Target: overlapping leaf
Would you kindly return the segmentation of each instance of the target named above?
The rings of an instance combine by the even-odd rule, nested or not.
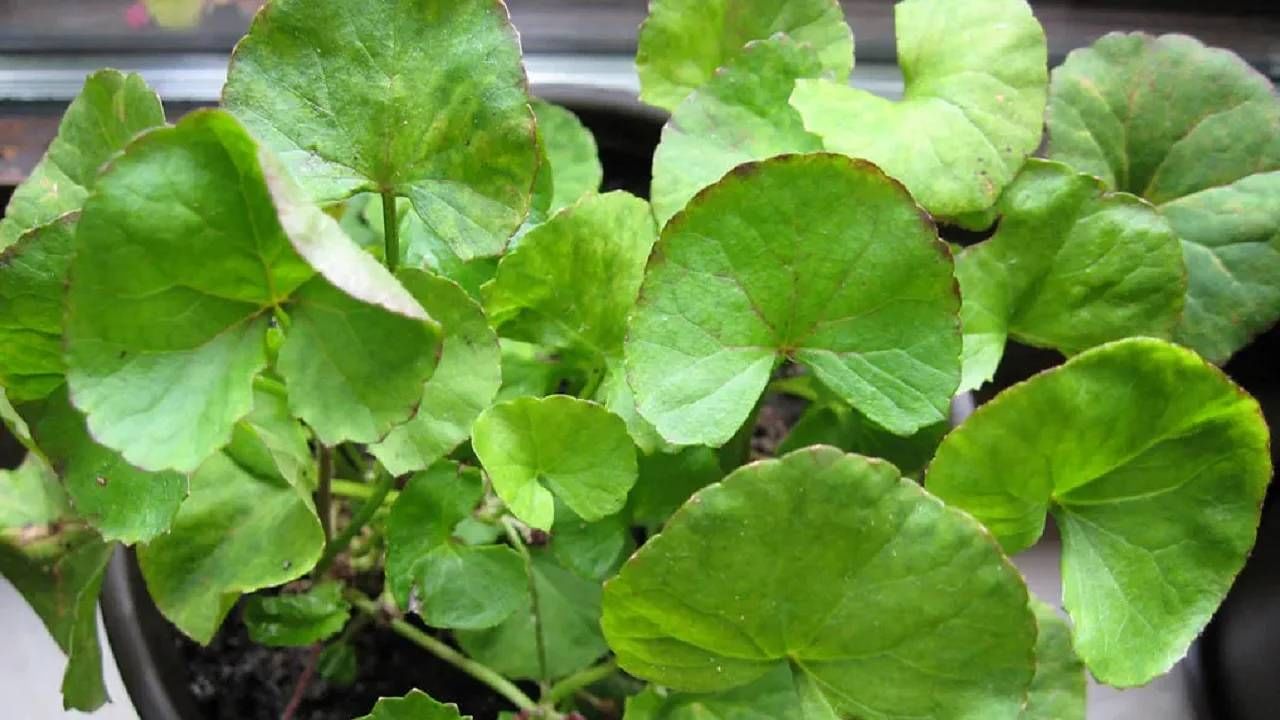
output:
[[[12,244],[24,233],[56,219],[63,214],[80,209],[93,186],[101,166],[140,132],[163,125],[166,119],[159,98],[137,74],[127,74],[112,70],[102,70],[89,75],[80,93],[67,108],[59,125],[58,133],[45,155],[26,180],[15,189],[0,223],[0,250]]]
[[[254,595],[245,604],[243,618],[251,639],[257,643],[277,647],[293,647],[310,645],[333,636],[342,630],[350,617],[350,604],[343,598],[341,585],[335,582],[325,582],[300,593],[283,594],[270,596]]]
[[[1023,581],[982,528],[967,515],[946,507],[885,463],[819,446],[740,469],[720,483],[700,492],[606,584],[602,626],[623,670],[642,678],[685,692],[717,692],[745,686],[783,668],[792,676],[802,717],[896,718],[910,716],[1018,719],[1034,669],[1035,626]]]
[[[470,720],[471,716],[461,716],[456,705],[446,705],[438,702],[419,690],[413,690],[402,698],[380,698],[372,712],[358,720]]]
[[[428,228],[464,259],[499,254],[526,214],[537,164],[534,118],[529,106],[518,41],[503,5],[489,0],[384,0],[356,5],[340,0],[276,0],[261,12],[233,57],[224,96],[226,106],[283,159],[314,201],[337,201],[363,191],[391,193],[408,198]]]
[[[1049,157],[1100,177],[1108,187],[1139,195],[1157,206],[1181,239],[1189,276],[1185,312],[1176,338],[1216,362],[1223,362],[1256,335],[1280,319],[1280,102],[1270,81],[1229,51],[1209,48],[1187,36],[1112,33],[1086,49],[1073,52],[1053,76],[1049,114]]]
[[[410,610],[410,594],[416,577],[415,566],[432,550],[450,540],[458,523],[471,514],[483,499],[483,481],[478,471],[464,469],[444,461],[411,477],[392,506],[387,521],[387,547],[386,576],[391,595],[402,609]]]
[[[591,522],[621,511],[637,476],[636,451],[622,420],[598,404],[561,395],[543,398],[520,398],[493,406],[480,415],[473,429],[472,446],[492,481],[495,491],[515,516],[536,529],[550,530],[555,518],[555,498],[559,498],[580,517]]]
[[[765,387],[776,362],[786,356],[809,366],[821,382],[872,420],[895,433],[904,435],[946,419],[949,400],[959,381],[958,297],[949,256],[930,222],[901,187],[868,163],[834,155],[784,156],[741,167],[708,190],[665,227],[653,254],[626,342],[627,372],[639,412],[671,443],[722,445],[741,427]]]
[[[843,83],[853,67],[853,37],[840,5],[832,0],[656,0],[649,5],[650,14],[641,28],[638,41],[637,63],[641,84],[641,100],[672,111],[693,91],[710,81],[718,68],[730,64],[750,41],[769,38],[778,33],[785,33],[814,49],[823,69]]]
[[[1028,695],[1028,701],[1020,720],[1085,720],[1087,683],[1084,664],[1075,653],[1070,628],[1053,608],[1033,598],[1032,607],[1036,617],[1038,630],[1036,649],[1036,671]]]
[[[1003,218],[994,237],[961,253],[956,262],[964,304],[962,318],[965,331],[965,378],[961,390],[973,389],[993,376],[1007,334],[1026,344],[1057,349],[1069,355],[1102,343],[1131,336],[1170,337],[1181,317],[1186,284],[1182,253],[1176,236],[1154,207],[1130,194],[1105,191],[1100,181],[1057,163],[1031,159],[997,204]]]
[[[0,382],[11,402],[20,403],[43,398],[64,383],[65,363],[62,356],[63,316],[63,296],[72,253],[77,215],[68,214],[30,231],[0,253]]]
[[[848,86],[841,80],[799,80],[791,100],[808,130],[822,138],[826,149],[870,160],[906,185],[919,202],[935,216],[952,217],[989,209],[1041,139],[1048,81],[1045,33],[1024,0],[906,0],[895,7],[898,56],[906,81],[903,101],[894,102]]]
[[[1010,553],[1026,549],[1041,535],[1047,513],[1052,513],[1063,536],[1064,603],[1075,624],[1077,649],[1097,679],[1118,686],[1140,685],[1162,673],[1181,657],[1221,602],[1254,541],[1262,499],[1271,473],[1267,429],[1256,402],[1193,352],[1155,339],[1130,339],[1095,348],[996,397],[945,439],[928,471],[927,486],[947,502],[965,510],[986,524]]]
[[[806,131],[799,113],[787,103],[798,78],[819,78],[824,70],[814,49],[781,34],[765,40],[753,41],[704,84],[675,108],[671,120],[665,125],[653,162],[652,201],[659,224],[665,224],[699,191],[712,184],[737,165],[786,153],[822,150],[822,140]]]
[[[540,175],[546,172],[550,178],[552,193],[546,212],[552,214],[575,203],[584,196],[598,191],[603,178],[603,171],[594,137],[573,112],[563,107],[543,101],[535,101],[532,105],[537,122],[538,130],[546,154],[545,163],[539,170]]]

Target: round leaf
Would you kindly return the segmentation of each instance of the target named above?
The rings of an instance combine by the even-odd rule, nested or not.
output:
[[[90,431],[99,442],[122,453],[125,459],[143,469],[190,471],[229,441],[233,426],[253,408],[252,378],[266,366],[266,314],[314,273],[293,250],[280,227],[259,166],[256,145],[233,118],[219,110],[192,112],[175,127],[155,130],[138,139],[104,172],[87,202],[78,227],[67,298],[67,376],[73,403],[86,414]]]
[[[536,164],[534,117],[530,111],[518,40],[503,5],[493,0],[382,0],[357,5],[341,0],[275,0],[260,13],[233,56],[223,103],[281,157],[315,202],[337,201],[363,191],[392,193],[409,198],[427,226],[464,258],[499,254],[528,211]]]
[[[779,359],[790,358],[806,365],[838,396],[893,433],[905,435],[945,419],[959,376],[960,335],[957,316],[959,303],[950,257],[931,224],[901,186],[867,163],[835,155],[784,156],[741,167],[704,192],[666,226],[652,256],[626,344],[627,373],[640,413],[670,443],[723,445],[747,419]]]
[[[886,463],[818,446],[745,467],[699,493],[605,585],[603,627],[608,641],[626,672],[681,691],[710,692],[742,687],[782,667],[790,668],[805,705],[828,703],[837,715],[872,719],[917,716],[978,719],[1018,718],[1032,674],[1035,627],[1022,578],[985,531],[968,515],[946,507]]]
[[[823,68],[840,81],[845,81],[853,67],[853,36],[838,2],[834,0],[653,0],[649,6],[649,15],[640,30],[636,60],[641,84],[641,100],[671,111],[691,92],[709,82],[718,68],[730,64],[750,41],[768,38],[778,33],[787,33],[797,41],[814,47]]]
[[[424,557],[437,547],[449,541],[458,523],[472,514],[484,497],[483,481],[478,471],[463,468],[448,462],[442,462],[412,476],[391,507],[386,524],[387,553],[385,570],[388,587],[400,608],[410,609],[410,593],[416,578],[415,568]]]
[[[15,242],[23,233],[54,220],[63,214],[81,209],[103,165],[141,131],[165,125],[165,118],[159,97],[137,74],[127,74],[114,70],[100,70],[88,76],[80,93],[67,108],[59,125],[58,132],[45,155],[26,180],[14,190],[0,224],[0,250]]]
[[[1025,0],[906,0],[895,6],[898,56],[906,81],[903,100],[896,103],[840,82],[800,79],[790,102],[803,115],[805,127],[822,138],[827,149],[870,160],[904,183],[925,209],[938,216],[950,217],[984,210],[992,206],[1041,139],[1048,81],[1046,38]]]
[[[65,365],[63,358],[63,298],[72,254],[77,216],[70,214],[27,232],[14,244],[0,252],[0,382],[11,402],[20,403],[45,397],[64,383]]]
[[[413,690],[402,698],[382,698],[376,703],[372,712],[358,720],[470,720],[472,716],[461,716],[456,705],[446,705],[438,702],[419,690]]]
[[[428,468],[467,439],[473,423],[480,413],[492,403],[501,385],[501,355],[497,339],[480,307],[455,282],[417,270],[403,270],[398,276],[400,281],[442,326],[444,334],[439,364],[423,388],[416,415],[407,422],[397,426],[380,442],[370,446],[369,450],[389,472],[398,475]]]
[[[1230,51],[1208,48],[1189,36],[1112,33],[1086,49],[1074,51],[1053,74],[1048,120],[1050,157],[1102,178],[1108,187],[1140,195],[1158,207],[1182,241],[1189,278],[1185,313],[1176,338],[1217,363],[1223,361],[1280,318],[1280,100],[1267,79]]]
[[[1133,339],[1097,347],[996,397],[945,438],[927,474],[928,489],[986,524],[1010,553],[1030,547],[1042,533],[1047,511],[1053,514],[1063,538],[1064,603],[1075,624],[1077,649],[1097,679],[1118,686],[1138,686],[1161,674],[1181,658],[1224,597],[1254,541],[1263,495],[1271,474],[1267,429],[1256,402],[1193,352],[1159,340]]]
[[[473,446],[499,496],[515,516],[533,527],[549,531],[554,521],[556,496],[584,520],[596,521],[621,510],[637,475],[636,451],[622,420],[598,404],[565,396],[558,395],[542,398],[520,398],[493,406],[479,416],[473,430]]]
[[[804,129],[803,120],[788,102],[797,79],[821,77],[822,65],[812,48],[783,35],[753,42],[678,106],[664,128],[653,161],[652,199],[655,217],[663,225],[698,193],[740,164],[786,153],[823,150],[821,140]]]
[[[1101,343],[1133,336],[1170,337],[1181,316],[1186,282],[1180,245],[1169,226],[1152,206],[1133,195],[1105,191],[1099,179],[1078,173],[1063,165],[1032,159],[998,202],[1002,218],[996,234],[986,242],[966,249],[957,260],[957,272],[966,306],[962,311],[968,356],[983,367],[965,368],[973,387],[990,378],[1004,343],[990,338],[1002,328],[1024,344],[1050,347],[1071,355]],[[991,344],[991,354],[972,347]]]
[[[604,176],[594,137],[571,110],[543,101],[534,101],[532,105],[546,154],[546,164],[539,168],[539,174],[549,172],[553,194],[545,211],[550,214],[575,203],[584,196],[598,191]]]

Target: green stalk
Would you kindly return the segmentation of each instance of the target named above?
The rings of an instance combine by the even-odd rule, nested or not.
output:
[[[333,473],[332,449],[317,442],[318,447],[317,454],[317,487],[316,500],[317,510],[321,523],[324,536],[327,542],[331,539],[333,517],[331,484]],[[314,576],[319,577],[323,569],[317,566]]]
[[[531,601],[540,683],[545,688],[548,672],[547,654],[543,624],[541,619],[539,597],[537,590],[531,555],[526,546],[519,529],[512,518],[508,516],[502,519],[503,527],[513,546],[525,561],[526,572]]]
[[[538,705],[514,684],[492,669],[465,656],[447,644],[431,636],[401,618],[387,617],[378,603],[354,589],[347,588],[347,597],[356,608],[382,622],[400,636],[414,643],[444,661],[488,686],[511,702],[521,710],[531,712],[537,710]]]
[[[255,389],[275,396],[279,398],[287,401],[288,395],[286,387],[279,381],[262,375],[254,376],[253,385]]]
[[[611,660],[602,664],[587,668],[560,680],[551,687],[543,699],[544,703],[555,705],[571,696],[578,691],[610,676],[618,671],[616,660]]]
[[[396,209],[396,197],[391,191],[382,191],[381,195],[385,248],[385,262],[387,269],[394,273],[398,267],[400,253],[399,238],[399,226]]]
[[[346,479],[334,478],[331,482],[331,489],[334,495],[365,501],[369,500],[374,494],[376,486],[369,483]],[[384,502],[394,503],[399,495],[399,491],[389,490],[386,494]]]
[[[395,481],[395,477],[388,473],[383,473],[378,482],[373,486],[369,497],[339,534],[327,544],[324,553],[318,563],[314,572],[318,576],[328,569],[337,556],[346,549],[357,534],[374,517]]]

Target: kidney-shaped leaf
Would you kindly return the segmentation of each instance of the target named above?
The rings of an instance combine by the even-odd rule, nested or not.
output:
[[[63,298],[73,249],[77,214],[68,214],[24,234],[17,242],[0,252],[0,382],[11,402],[20,403],[45,397],[64,383],[65,365],[63,358]]]
[[[536,528],[549,530],[554,522],[556,496],[584,520],[595,521],[620,511],[637,476],[636,451],[622,419],[595,403],[560,395],[541,398],[524,397],[496,405],[479,415],[473,430],[472,446],[493,483],[495,492],[519,519]]]
[[[1050,157],[1102,178],[1109,187],[1139,195],[1155,204],[1181,238],[1189,276],[1188,296],[1177,338],[1216,362],[1223,361],[1280,318],[1280,103],[1270,82],[1231,51],[1208,48],[1189,36],[1111,33],[1089,48],[1075,51],[1053,74],[1048,120]]]
[[[265,336],[268,312],[314,272],[293,250],[280,227],[258,163],[256,146],[233,118],[219,111],[196,111],[174,127],[152,131],[134,142],[100,178],[78,224],[67,302],[67,376],[73,403],[86,414],[92,436],[141,468],[190,471],[230,440],[232,426],[253,408],[252,379],[267,363]]]
[[[903,435],[945,419],[959,376],[958,296],[951,261],[934,228],[903,188],[870,164],[836,155],[788,155],[741,167],[701,194],[666,226],[652,256],[626,343],[627,372],[640,414],[670,443],[723,445],[744,422],[765,387],[776,361],[787,356],[810,367],[824,384],[879,425]]]
[[[987,344],[1003,347],[1001,328],[1021,342],[1073,354],[1102,343],[1133,336],[1170,337],[1181,316],[1186,282],[1181,249],[1176,236],[1153,206],[1130,194],[1105,191],[1100,181],[1061,164],[1032,159],[1000,198],[1001,221],[995,235],[985,242],[966,249],[955,261],[965,303],[962,311],[967,357],[981,367],[966,366],[966,390],[991,378],[999,359],[999,352],[983,353],[979,348]]]
[[[413,690],[402,698],[382,698],[376,703],[372,712],[357,720],[470,720],[471,716],[461,716],[456,705],[446,705],[438,702],[419,690]]]
[[[533,114],[529,106],[518,41],[503,5],[495,0],[387,0],[356,4],[340,0],[276,0],[260,13],[233,56],[224,95],[225,104],[283,159],[314,201],[337,201],[366,190],[408,197],[428,227],[464,257],[499,254],[526,214],[537,163]]]
[[[87,78],[81,92],[68,107],[61,120],[57,134],[45,155],[26,180],[15,189],[0,223],[0,250],[13,243],[25,232],[52,221],[65,213],[80,210],[103,165],[138,133],[164,124],[165,118],[160,99],[137,74],[125,74],[115,70],[99,70]]]
[[[811,47],[799,43],[784,34],[749,43],[744,50],[678,106],[665,126],[653,159],[652,202],[659,224],[663,224],[682,209],[697,192],[712,184],[737,165],[785,153],[821,151],[822,140],[806,131],[800,115],[788,102],[798,78],[817,78],[823,74],[821,63]]]
[[[718,692],[753,683],[781,666],[789,668],[797,684],[820,689],[807,703],[824,698],[839,715],[872,719],[917,716],[976,719],[1017,718],[1033,675],[1034,621],[1021,577],[982,528],[969,516],[943,505],[887,463],[819,446],[743,468],[695,496],[606,584],[602,625],[624,671],[680,691]]]
[[[814,49],[823,68],[843,83],[853,68],[853,38],[839,3],[834,0],[655,0],[649,4],[650,13],[640,30],[636,60],[641,83],[641,100],[671,111],[691,92],[711,80],[717,68],[730,64],[750,41],[768,38],[778,33],[785,33]]]
[[[1052,513],[1062,534],[1064,603],[1075,624],[1077,649],[1097,679],[1118,686],[1141,685],[1170,668],[1183,654],[1219,605],[1254,541],[1262,499],[1271,474],[1267,429],[1255,401],[1192,351],[1154,339],[1132,339],[1101,346],[1007,391],[983,407],[944,440],[927,474],[928,489],[987,524],[1009,553],[1027,549],[1042,533],[1047,513]]]
[[[1041,139],[1048,81],[1046,38],[1025,0],[906,0],[895,7],[898,55],[906,81],[903,101],[894,102],[839,82],[800,79],[791,101],[803,117],[806,128],[822,138],[827,149],[870,160],[906,185],[923,206],[937,216],[949,217],[989,209]]]

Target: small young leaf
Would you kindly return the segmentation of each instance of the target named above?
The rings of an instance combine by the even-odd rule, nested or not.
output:
[[[317,663],[317,674],[330,682],[343,687],[350,686],[355,682],[359,671],[357,654],[354,646],[349,642],[341,640],[325,647],[321,653]]]
[[[587,667],[608,651],[600,631],[600,584],[586,579],[563,568],[544,552],[534,551],[532,564],[534,580],[538,595],[541,626],[546,645],[548,680],[562,677]],[[460,631],[455,635],[467,654],[504,675],[514,678],[537,679],[540,675],[532,605],[527,603],[496,628],[478,631]]]
[[[895,6],[898,56],[906,81],[903,100],[897,103],[849,86],[841,80],[798,80],[791,102],[803,117],[806,128],[822,138],[828,150],[868,159],[905,184],[920,204],[936,216],[947,217],[987,210],[1041,141],[1048,82],[1046,38],[1043,30],[1025,0],[906,0]]]
[[[423,396],[423,388],[436,366],[439,337],[431,323],[358,300],[319,276],[296,290],[291,299],[291,323],[279,352],[278,369],[288,389],[290,410],[313,429],[318,439],[331,447],[344,442],[378,442],[394,427],[412,418]]]
[[[304,646],[328,639],[342,630],[350,616],[350,604],[342,597],[342,585],[331,581],[317,585],[302,593],[250,596],[245,603],[243,619],[253,642],[274,647],[289,647]]]
[[[87,431],[84,418],[68,401],[65,389],[59,389],[33,411],[32,431],[35,440],[61,478],[77,515],[99,531],[105,540],[131,544],[148,541],[169,529],[174,517],[187,494],[187,477],[173,471],[147,472],[131,466],[117,453],[96,443]]]
[[[419,690],[413,690],[402,698],[380,698],[371,713],[357,720],[471,720],[471,716],[461,716],[456,705],[446,705],[438,702]]]
[[[1180,237],[1189,275],[1186,309],[1176,338],[1215,362],[1223,362],[1280,317],[1280,102],[1270,81],[1230,51],[1208,48],[1186,35],[1109,34],[1090,47],[1073,52],[1053,74],[1048,120],[1050,157],[1101,178],[1107,187],[1139,195],[1155,205]]]
[[[704,85],[680,103],[665,126],[653,159],[652,204],[658,223],[663,224],[688,204],[690,199],[738,165],[786,153],[822,151],[822,140],[806,131],[799,113],[788,104],[796,79],[821,77],[823,70],[818,57],[810,46],[799,43],[785,35],[751,42]]]
[[[1025,344],[1057,349],[1069,355],[1102,343],[1133,336],[1170,337],[1182,313],[1186,282],[1181,250],[1176,236],[1154,208],[1133,195],[1105,191],[1100,181],[1057,163],[1031,159],[997,204],[1003,216],[997,231],[989,240],[965,250],[956,261],[963,296],[976,298],[962,310],[970,366],[965,373],[974,388],[991,377],[1004,343],[995,341],[1001,329]]]
[[[0,530],[17,529],[31,526],[48,525],[70,514],[69,501],[57,476],[40,456],[29,452],[20,466],[12,470],[0,470]]]
[[[750,41],[769,38],[778,33],[787,33],[798,42],[814,48],[823,69],[844,83],[853,67],[854,40],[840,5],[834,0],[655,0],[649,4],[650,13],[640,30],[636,60],[641,83],[641,98],[644,102],[672,111],[693,91],[712,80],[717,69],[730,64]]]
[[[416,580],[415,566],[435,548],[448,542],[457,524],[472,513],[482,500],[484,493],[483,481],[478,470],[460,467],[452,463],[442,462],[410,478],[392,506],[386,524],[387,541],[386,578],[392,595],[400,609],[410,610],[410,592]]]
[[[666,452],[673,452],[676,448],[665,441],[652,424],[640,415],[636,408],[636,403],[634,393],[627,381],[624,360],[620,357],[606,359],[604,375],[593,399],[603,404],[612,412],[622,418],[635,444],[643,453]]]
[[[463,259],[500,254],[527,211],[537,163],[534,118],[529,106],[518,41],[503,5],[489,0],[382,0],[354,5],[343,0],[275,0],[260,13],[233,56],[224,93],[224,104],[282,159],[315,202],[333,202],[360,192],[390,192],[410,199],[427,226]]]
[[[73,403],[86,414],[92,436],[142,469],[190,471],[229,441],[235,423],[251,411],[253,377],[267,365],[265,335],[268,312],[315,272],[295,252],[281,229],[258,164],[257,147],[232,117],[218,110],[200,110],[188,115],[176,127],[154,130],[140,138],[103,173],[85,207],[77,231],[67,299],[67,376]]]
[[[552,554],[562,566],[588,579],[601,581],[614,574],[634,548],[630,523],[625,513],[619,513],[591,522],[582,519],[562,502],[556,502],[555,529],[549,544]]]
[[[583,197],[599,190],[603,177],[603,171],[593,135],[570,110],[544,101],[534,101],[532,105],[536,118],[539,132],[546,154],[546,163],[538,169],[540,175],[548,171],[553,192],[545,212],[552,214],[575,203]]]
[[[501,260],[495,280],[485,290],[485,308],[503,336],[574,350],[595,358],[620,355],[628,314],[634,306],[644,274],[645,263],[658,234],[647,202],[620,191],[586,198],[530,231],[515,250]]]
[[[722,445],[742,426],[766,386],[775,363],[788,357],[806,365],[837,395],[892,432],[904,435],[944,420],[960,374],[959,300],[949,256],[933,225],[901,186],[868,163],[836,155],[782,156],[739,168],[703,193],[665,227],[651,260],[626,343],[627,373],[640,413],[671,443]]]
[[[63,214],[79,210],[93,187],[101,166],[124,147],[137,133],[166,123],[160,99],[137,74],[125,74],[115,70],[100,70],[87,77],[83,88],[64,113],[57,134],[45,155],[26,180],[15,189],[0,224],[0,249],[7,247],[27,231],[53,221]]]
[[[1042,533],[1047,511],[1052,513],[1062,534],[1064,603],[1075,624],[1077,650],[1098,680],[1118,686],[1139,686],[1167,670],[1182,656],[1223,599],[1255,539],[1261,503],[1271,473],[1267,429],[1255,401],[1191,351],[1154,339],[1133,339],[1100,346],[999,395],[944,440],[928,470],[927,485],[933,493],[982,520],[1011,554],[1031,546]]]
[[[603,630],[624,671],[687,693],[724,691],[747,685],[782,667],[790,669],[805,708],[829,704],[839,715],[881,719],[911,716],[1016,720],[1033,674],[1035,627],[1022,578],[987,534],[969,516],[945,506],[884,462],[846,454],[834,448],[818,447],[747,466],[696,496],[605,585]],[[810,675],[812,688],[800,693],[800,680]]]
[[[0,575],[13,584],[39,616],[49,633],[68,659],[62,682],[64,708],[90,712],[109,701],[103,680],[101,654],[98,640],[97,603],[105,568],[116,546],[102,541],[96,533],[82,526],[71,524],[62,526],[29,527],[15,535],[0,529]]]
[[[439,363],[421,392],[421,398],[415,417],[396,427],[379,443],[369,446],[369,450],[389,472],[399,475],[428,468],[467,439],[474,421],[493,401],[501,385],[501,355],[497,338],[480,307],[455,283],[419,270],[405,269],[397,275],[400,281],[442,326],[444,335]]]
[[[1036,647],[1036,672],[1029,690],[1028,701],[1020,720],[1085,720],[1087,683],[1084,665],[1074,650],[1070,628],[1053,608],[1033,598],[1031,604],[1037,620],[1038,632]]]
[[[12,402],[20,403],[45,397],[65,382],[65,363],[63,359],[63,301],[78,215],[69,214],[27,232],[12,245],[0,252],[0,382]]]
[[[251,439],[269,456],[272,468],[293,485],[308,490],[314,489],[317,481],[314,455],[310,447],[306,429],[291,414],[286,400],[280,396],[261,390],[255,390],[253,410],[236,428],[243,436],[242,441],[246,443]]]
[[[593,522],[622,510],[637,473],[635,449],[622,420],[595,403],[558,395],[542,398],[521,398],[490,407],[477,419],[473,431],[472,446],[492,481],[495,492],[518,518],[537,529],[549,530],[554,522],[556,496],[582,518]]]
[[[427,553],[414,567],[421,596],[421,605],[418,612],[426,624],[433,627],[472,630],[481,630],[497,626],[528,603],[528,584],[524,561],[516,551],[505,545],[469,546],[446,541]]]
[[[240,594],[283,584],[305,575],[320,558],[325,536],[307,493],[280,477],[251,473],[228,453],[218,453],[202,464],[190,479],[190,493],[174,520],[172,530],[138,549],[138,559],[149,593],[165,617],[194,640],[207,645]]]

